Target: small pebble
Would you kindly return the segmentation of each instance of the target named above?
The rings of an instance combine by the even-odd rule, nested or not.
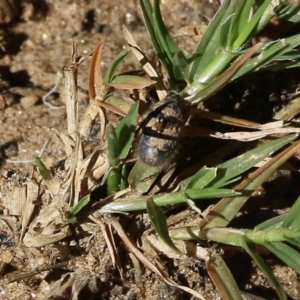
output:
[[[33,106],[39,101],[39,97],[36,95],[28,95],[30,96],[25,96],[20,99],[20,103],[23,108],[25,109],[29,108]]]

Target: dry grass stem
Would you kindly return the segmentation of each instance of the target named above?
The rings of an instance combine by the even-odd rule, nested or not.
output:
[[[147,58],[143,52],[139,47],[135,41],[131,34],[124,25],[122,26],[124,37],[130,49],[135,56],[142,65],[144,70],[153,81],[156,82],[155,87],[157,93],[160,100],[161,101],[166,98],[167,93],[161,77],[160,77],[152,66]]]

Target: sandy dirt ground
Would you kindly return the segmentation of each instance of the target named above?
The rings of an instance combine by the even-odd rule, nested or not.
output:
[[[130,30],[139,45],[149,57],[154,57],[153,51],[138,8],[138,1],[100,0],[32,0],[18,1],[0,0],[0,127],[1,171],[3,178],[1,184],[12,184],[14,176],[19,179],[30,177],[34,169],[33,158],[42,153],[41,158],[47,167],[55,166],[65,159],[66,154],[59,140],[53,135],[52,128],[65,132],[67,127],[63,83],[61,79],[62,68],[70,64],[71,45],[76,42],[78,55],[88,56],[102,39],[106,39],[101,67],[105,70],[116,54],[126,47],[121,28],[122,22]],[[146,269],[141,270],[143,282],[135,282],[135,273],[128,258],[124,263],[124,279],[112,265],[102,234],[97,226],[90,222],[85,229],[74,229],[77,237],[50,247],[32,248],[16,247],[9,243],[9,238],[0,233],[0,300],[28,299],[44,299],[54,284],[62,278],[67,282],[71,273],[79,269],[85,270],[85,280],[88,276],[87,288],[78,299],[175,299],[196,299],[177,289],[167,285]],[[183,25],[206,24],[212,17],[217,8],[217,3],[209,3],[215,1],[161,0],[162,13],[168,26],[173,33]],[[202,292],[208,300],[220,299],[201,262],[190,264],[179,262],[176,266],[172,266],[172,278]],[[268,295],[273,295],[266,280],[246,256],[242,253],[229,258],[228,262],[238,277],[247,268],[247,273],[242,276],[241,285],[244,290],[254,287]],[[293,299],[300,299],[300,290],[299,275],[284,265],[274,264],[273,271]],[[88,104],[88,75],[89,61],[87,60],[79,67],[78,82],[79,110],[83,113]],[[42,271],[27,278],[11,282],[6,277],[11,271],[21,270],[26,273],[38,268]],[[142,68],[133,56],[129,56],[121,67],[120,71],[136,70]],[[195,46],[196,38],[181,38],[180,42],[187,50]],[[64,267],[56,271],[43,270],[44,265],[49,264],[65,263]],[[50,105],[43,103],[43,98],[55,85],[58,80],[57,90],[46,99]],[[88,232],[89,236],[81,237],[77,236]],[[0,215],[5,215],[5,211],[1,210]],[[70,299],[60,297],[50,299]],[[164,267],[168,268],[166,260]]]

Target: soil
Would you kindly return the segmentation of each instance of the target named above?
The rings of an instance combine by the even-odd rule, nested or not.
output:
[[[66,132],[67,126],[63,82],[61,78],[62,67],[70,65],[72,44],[76,42],[78,55],[89,56],[100,41],[106,40],[102,59],[101,68],[105,71],[112,60],[126,45],[120,26],[124,23],[148,57],[153,58],[154,54],[138,8],[138,1],[98,0],[26,0],[22,2],[3,0],[0,4],[0,33],[1,37],[0,58],[0,122],[1,178],[2,191],[25,183],[35,171],[34,157],[41,154],[42,162],[49,168],[56,168],[66,157],[65,148],[53,133],[53,128],[60,132]],[[80,226],[72,226],[73,235],[57,243],[42,247],[24,247],[18,239],[20,233],[10,235],[4,224],[0,226],[0,299],[71,299],[69,287],[74,273],[81,277],[84,286],[77,299],[196,299],[188,294],[166,284],[148,269],[141,266],[141,278],[137,276],[138,271],[133,268],[134,260],[129,258],[125,245],[119,246],[120,257],[124,256],[121,274],[113,265],[100,226],[90,220],[83,220]],[[283,94],[292,94],[300,78],[293,70],[278,76],[290,79],[287,83],[264,74],[272,83],[270,90],[264,90],[263,84],[258,90],[263,92],[266,102],[249,108],[248,104],[258,94],[243,98],[245,91],[249,91],[249,86],[233,85],[206,104],[212,110],[259,122],[270,121],[275,111],[285,105]],[[217,1],[161,0],[162,13],[172,33],[185,25],[206,24],[212,18],[218,7]],[[204,264],[200,261],[188,262],[168,259],[161,257],[162,268],[169,272],[171,278],[202,293],[207,300],[215,300],[220,298],[207,274]],[[274,292],[265,278],[245,253],[233,250],[225,257],[242,290],[259,295],[265,299],[276,299]],[[292,299],[300,299],[300,289],[299,274],[282,264],[271,255],[267,255],[268,261],[284,288]],[[89,59],[79,67],[78,82],[79,112],[83,114],[89,102],[88,89]],[[120,68],[121,72],[141,69],[139,62],[131,55]],[[193,49],[199,37],[178,38],[186,50]],[[127,232],[140,217],[136,215],[132,219],[128,216],[122,219]],[[280,194],[271,199],[275,202],[273,209],[284,211],[289,205],[283,206],[279,200]],[[47,105],[41,100],[54,86],[59,79],[57,90],[46,99],[52,106]],[[17,270],[27,275],[11,281],[9,275]],[[235,95],[234,99],[241,97],[241,101],[224,102],[227,94]],[[287,197],[292,202],[296,193],[289,193],[281,190],[282,198]],[[8,213],[2,203],[2,209],[0,213],[0,223],[4,221]],[[253,85],[265,82],[260,79],[250,78]],[[56,289],[57,295],[47,298],[52,288]],[[60,265],[54,269],[44,269],[49,265]],[[293,186],[291,181],[296,179],[288,179],[287,187]],[[272,103],[270,94],[276,98]],[[279,88],[276,79],[282,83]],[[263,116],[256,113],[264,111]],[[1,15],[2,9],[7,14]],[[129,98],[129,93],[124,96]]]

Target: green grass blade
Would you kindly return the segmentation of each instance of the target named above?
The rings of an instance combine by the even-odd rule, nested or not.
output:
[[[281,62],[278,64],[274,64],[268,65],[258,70],[260,71],[273,71],[284,70],[293,68],[297,68],[300,67],[300,57],[297,58],[297,59],[287,62]],[[278,61],[278,59],[274,60],[277,61]]]
[[[74,207],[65,213],[64,219],[63,221],[68,223],[73,224],[77,222],[77,220],[76,215],[89,203],[90,199],[90,195],[86,195],[88,196],[83,197]]]
[[[179,227],[173,228],[169,230],[170,237],[174,238],[172,239],[187,240],[196,240],[201,237],[200,230],[199,226],[182,226],[184,227]]]
[[[281,227],[283,221],[286,216],[286,214],[282,215],[281,215],[268,220],[262,223],[257,226],[256,226],[254,230],[262,230],[268,228],[276,228]]]
[[[224,0],[220,8],[210,23],[202,37],[200,42],[194,54],[192,59],[193,63],[190,72],[189,77],[189,81],[192,82],[196,80],[202,72],[202,70],[207,68],[211,61],[214,59],[218,49],[222,46],[220,41],[221,37],[221,32],[222,26],[227,17],[228,17],[234,12],[237,0]]]
[[[119,165],[120,163],[119,157],[120,153],[120,148],[119,141],[116,134],[115,130],[112,124],[108,122],[107,129],[107,134],[108,154],[108,158],[110,169],[109,173],[107,176],[107,194],[110,195],[120,190],[120,183],[121,177]]]
[[[292,268],[298,273],[300,274],[300,255],[299,251],[298,251],[284,243],[278,242],[274,243],[264,243],[263,245],[270,251],[274,254],[286,264]]]
[[[161,52],[157,41],[154,29],[152,14],[152,8],[151,4],[149,0],[139,0],[140,5],[142,10],[143,16],[147,31],[150,36],[153,46],[156,52]]]
[[[213,228],[209,228],[206,230],[201,230],[202,238],[216,242],[234,246],[240,246],[240,248],[243,244],[244,232],[245,231],[240,229],[230,228],[215,227]]]
[[[148,191],[151,186],[153,185],[161,171],[161,167],[150,166],[146,165],[143,161],[139,160],[138,160],[133,167],[129,175],[128,180],[129,183],[131,187],[132,188],[136,191],[140,193],[144,193]]]
[[[300,34],[288,38],[279,40],[279,41],[266,44],[262,47],[260,53],[248,60],[234,76],[233,79],[236,79],[244,75],[258,70],[269,64],[287,53],[300,44]]]
[[[107,126],[107,132],[106,130],[107,136],[108,154],[108,158],[109,164],[111,167],[115,167],[119,165],[119,159],[120,147],[118,137],[117,137],[115,129],[111,123],[108,123]]]
[[[169,235],[168,231],[168,227],[166,219],[164,213],[159,206],[156,205],[152,198],[148,198],[146,201],[146,206],[149,217],[152,225],[159,236],[169,247],[177,253],[181,255],[182,255],[181,251],[179,251],[173,242]]]
[[[300,239],[300,230],[292,230],[280,228],[270,228],[263,230],[257,230],[228,228],[218,227],[214,227],[203,231],[203,235],[205,239],[210,240],[216,242],[238,246],[243,245],[243,240],[245,239],[253,244],[260,244],[264,245],[265,243],[282,242],[288,240],[286,239],[293,240]]]
[[[226,181],[223,183],[222,184],[223,187],[228,186],[234,183],[237,183],[241,178],[242,180],[242,176],[238,176],[236,177],[235,177],[227,181]],[[222,172],[221,173],[222,175]]]
[[[226,51],[222,51],[215,55],[213,60],[205,68],[203,67],[202,71],[198,75],[198,76],[191,85],[186,88],[188,96],[194,93],[202,100],[215,93],[221,88],[234,76],[235,72],[232,73],[233,68],[229,68],[223,73],[222,73],[233,59],[236,55],[230,52]]]
[[[217,176],[216,180],[212,182],[207,186],[217,188],[222,187],[227,181],[243,173],[248,170],[261,161],[270,155],[284,146],[295,140],[296,136],[289,135],[291,136],[286,136],[276,140],[266,143],[247,152],[237,157],[218,165],[217,167],[222,176]]]
[[[84,197],[78,202],[78,204],[73,207],[69,212],[71,216],[75,216],[77,214],[89,203],[90,199],[90,195],[88,195]]]
[[[130,108],[130,106],[123,98],[116,96],[112,94],[105,99],[105,103],[106,103],[114,107],[123,112],[128,112]]]
[[[39,157],[35,157],[35,163],[40,173],[43,178],[43,179],[48,180],[50,180],[54,177],[51,174],[51,173],[44,164]]]
[[[243,246],[245,250],[252,258],[258,266],[263,272],[271,284],[273,285],[280,300],[287,300],[287,296],[285,292],[269,267],[259,254],[254,250],[250,248],[246,242],[245,242]]]
[[[194,200],[201,199],[208,199],[222,197],[228,197],[225,195],[228,195],[230,197],[234,197],[241,196],[242,193],[241,192],[230,189],[217,189],[211,188],[213,189],[186,189],[185,192],[186,196],[190,199]],[[249,193],[245,192],[245,194],[251,195]]]
[[[203,167],[194,175],[180,183],[181,188],[184,189],[194,188],[197,189],[202,189],[208,185],[217,175],[217,168],[211,168]]]
[[[131,107],[128,113],[122,120],[116,129],[116,135],[119,145],[120,152],[119,153],[119,159],[123,159],[126,158],[132,145],[133,140],[135,135],[135,131],[137,120],[139,104],[138,102]]]
[[[282,242],[286,240],[287,238],[291,239],[295,239],[300,238],[300,230],[290,229],[280,227],[278,228],[268,228],[260,231],[256,230],[245,229],[244,232],[246,237],[252,242],[258,244],[263,244],[266,242]]]
[[[300,147],[300,143],[298,142],[280,153],[269,161],[264,165],[252,173],[243,181],[236,187],[236,190],[245,191],[253,191],[257,189],[261,184],[267,180],[276,169],[290,157],[296,153]],[[225,198],[220,201],[206,216],[206,218],[202,220],[202,226],[209,227],[226,227],[228,223],[232,220],[237,213],[249,198],[250,197],[244,196],[239,197],[231,198]],[[292,136],[288,136],[286,140],[282,139],[276,140],[268,143],[262,146],[262,147],[270,145],[272,142],[273,147],[269,148],[269,151],[273,152],[273,149],[277,148],[277,146],[281,145],[279,148],[285,145],[288,140]],[[279,142],[277,145],[276,141]]]
[[[248,21],[247,25],[243,27],[238,37],[234,42],[232,46],[232,50],[239,48],[246,41],[255,36],[257,32],[251,36],[251,34],[257,26],[258,25],[261,18],[268,7],[272,0],[265,0],[261,5],[256,11],[249,22]],[[247,6],[246,9],[248,8]],[[271,15],[270,18],[271,20]]]
[[[104,80],[104,82],[108,82],[107,83],[111,82],[114,76],[117,69],[120,64],[124,59],[127,55],[129,51],[130,50],[126,50],[128,49],[121,51],[113,60],[110,65],[106,73]]]
[[[150,0],[139,0],[142,9],[144,20],[154,48],[157,55],[169,77],[171,86],[175,81],[175,77],[173,73],[172,61],[173,59],[174,53],[181,51],[169,34],[165,26],[160,13],[159,5],[159,1],[154,2],[154,9],[151,5]]]
[[[142,197],[130,197],[123,199],[119,199],[105,205],[99,210],[104,213],[109,212],[128,212],[132,211],[145,210],[146,208],[146,202],[147,198],[140,196]],[[161,195],[153,196],[156,205],[162,206],[170,204],[184,203],[185,202],[181,193],[177,192],[178,193],[171,193],[167,195]]]
[[[173,63],[173,58],[175,53],[177,53],[181,52],[181,50],[170,35],[164,23],[162,18],[160,9],[159,0],[154,0],[153,9],[153,23],[157,38],[162,48],[167,55],[170,62],[171,63]]]
[[[284,54],[276,58],[275,61],[280,61],[280,62],[288,60],[287,61],[299,60],[300,54],[300,53],[299,49],[293,49],[289,51],[288,51]]]
[[[275,7],[274,11],[277,17],[283,19],[287,21],[296,23],[300,22],[300,8],[299,4],[280,4],[276,7]]]
[[[260,44],[258,44],[248,49],[246,53],[238,58],[233,62],[231,66],[224,71],[228,64],[231,62],[235,55],[228,51],[224,51],[215,56],[214,60],[210,62],[206,69],[204,69],[202,73],[197,80],[188,86],[181,92],[181,96],[185,97],[186,95],[191,96],[190,100],[193,103],[197,103],[211,96],[226,85],[234,76],[253,54],[260,48]]]
[[[263,14],[261,17],[259,22],[255,28],[255,33],[257,33],[261,31],[269,22],[275,15],[274,8],[275,1],[272,1],[263,13]],[[264,4],[264,0],[255,0],[257,8]]]
[[[289,228],[300,229],[300,220],[299,216],[300,210],[300,196],[299,196],[296,201],[291,208],[285,217],[284,222],[283,220],[282,227],[285,228]]]
[[[236,11],[233,18],[233,26],[232,33],[229,35],[230,39],[230,44],[231,50],[233,50],[238,47],[234,44],[237,38],[239,38],[242,33],[247,26],[248,26],[249,22],[250,15],[252,10],[253,0],[249,1],[241,1],[237,7]],[[239,48],[245,41],[238,46]],[[247,39],[245,36],[245,40]],[[234,45],[233,47],[231,46]]]
[[[122,167],[121,171],[121,175],[120,190],[122,190],[128,187],[128,181],[127,183],[128,173],[128,169],[126,164],[123,164]]]
[[[188,64],[188,60],[183,53],[184,52],[178,52],[174,54],[173,59],[173,69],[174,77],[179,81],[185,81],[186,79],[186,72]]]
[[[120,191],[121,176],[121,172],[120,167],[112,167],[114,168],[110,168],[109,174],[107,176],[107,181],[106,179],[107,187],[107,194],[110,195],[111,195],[119,191]]]
[[[234,25],[235,27],[234,21],[236,14],[236,9],[235,7],[235,12],[227,17],[225,21],[222,24],[220,31],[221,31],[220,36],[220,42],[219,40],[220,46],[219,44],[220,49],[224,49],[226,51],[230,51],[231,53],[231,46],[233,33],[232,32],[234,29]]]
[[[293,239],[287,238],[286,237],[286,242],[299,248],[300,246],[300,238]]]
[[[199,199],[197,200],[205,199],[209,199],[222,197],[222,195],[227,195],[230,197],[236,197],[240,194],[238,192],[228,189],[222,189],[218,190],[210,189],[196,190],[190,189],[185,191],[185,196],[181,191],[165,194],[161,194],[153,196],[153,201],[154,199],[156,205],[163,206],[182,203],[186,203],[186,196],[191,199]],[[100,210],[102,213],[113,212],[117,213],[141,210],[146,210],[146,203],[147,197],[140,196],[138,197],[127,197],[123,199],[119,199],[109,203],[103,206]]]
[[[137,101],[130,109],[127,115],[121,121],[116,129],[109,123],[107,126],[107,132],[108,154],[109,165],[111,169],[107,177],[107,192],[109,195],[114,193],[120,190],[122,186],[126,186],[128,184],[124,181],[124,177],[122,177],[120,165],[120,159],[126,158],[131,147],[135,134],[135,129],[137,120],[138,110],[139,103]]]

